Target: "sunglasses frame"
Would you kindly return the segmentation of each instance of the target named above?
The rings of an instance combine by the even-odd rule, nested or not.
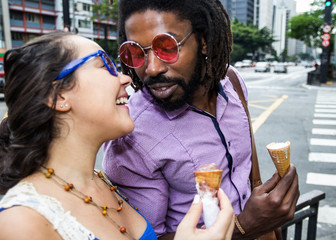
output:
[[[118,76],[118,71],[116,66],[114,62],[105,51],[101,50],[97,50],[97,51],[93,53],[83,57],[75,60],[67,64],[62,70],[59,74],[54,80],[58,80],[63,78],[74,71],[81,66],[87,62],[93,59],[98,56],[100,56],[104,64],[109,72],[114,76]],[[107,63],[105,57],[106,57],[111,61],[112,65],[112,70],[110,67]]]
[[[149,55],[145,53],[150,49],[152,49],[156,57],[162,61],[168,63],[173,63],[177,61],[179,56],[180,49],[182,45],[193,33],[193,31],[190,31],[179,43],[176,39],[172,34],[168,33],[160,33],[155,36],[154,37],[150,46],[146,47],[142,47],[140,44],[140,43],[133,41],[130,40],[126,41],[120,45],[119,50],[119,56],[118,56],[123,63],[127,66],[131,68],[138,68],[142,66],[146,60],[148,56]],[[165,60],[160,57],[152,47],[153,46],[153,42],[154,40],[163,35],[167,36],[170,38],[176,43],[177,49],[176,57],[172,60]],[[129,44],[128,43],[134,44],[138,46],[141,50],[143,52],[144,58],[142,64],[136,67],[131,66],[124,62],[122,58],[120,56],[120,50],[125,44]]]

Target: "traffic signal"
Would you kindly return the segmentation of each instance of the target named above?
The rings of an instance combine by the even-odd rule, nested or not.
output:
[[[326,0],[325,3],[325,11],[324,11],[325,13],[324,22],[328,24],[332,23],[331,22],[331,18],[332,6],[332,0]]]

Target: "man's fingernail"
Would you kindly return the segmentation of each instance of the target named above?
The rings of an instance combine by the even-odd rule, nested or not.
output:
[[[193,204],[197,204],[200,200],[200,196],[198,194],[194,196]]]

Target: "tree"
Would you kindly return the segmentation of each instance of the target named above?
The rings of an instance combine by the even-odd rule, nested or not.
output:
[[[310,47],[319,47],[321,44],[322,27],[324,22],[323,18],[324,14],[323,10],[315,10],[317,11],[307,12],[303,13],[292,18],[289,21],[287,36],[291,38],[297,39],[302,41]]]
[[[274,41],[270,31],[266,27],[262,29],[258,29],[255,25],[249,24],[244,24],[236,20],[232,22],[231,28],[233,33],[233,38],[234,42],[233,47],[233,51],[231,57],[232,61],[237,61],[246,58],[247,54],[251,53],[254,57],[259,49],[270,52],[272,48],[272,44]]]
[[[111,0],[95,0],[95,3],[92,8],[92,16],[91,20],[98,20],[99,22],[113,20],[115,21],[117,26],[118,14],[118,1],[116,0],[115,1]],[[105,51],[109,54],[115,59],[117,58],[117,50],[115,49],[116,43],[108,43],[108,27],[106,22],[104,25],[103,23],[104,29],[104,39],[103,44],[101,44],[101,40],[95,40],[95,41],[103,46],[104,46]]]

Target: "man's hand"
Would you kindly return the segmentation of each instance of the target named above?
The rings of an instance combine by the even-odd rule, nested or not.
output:
[[[251,239],[256,238],[261,235],[276,229],[294,217],[296,204],[300,194],[298,187],[298,177],[295,166],[292,163],[283,178],[281,179],[277,172],[267,181],[262,185],[253,189],[252,193],[244,208],[244,209],[238,217],[238,219],[242,227],[245,231],[245,235],[243,236],[236,227],[234,230],[233,239]]]

